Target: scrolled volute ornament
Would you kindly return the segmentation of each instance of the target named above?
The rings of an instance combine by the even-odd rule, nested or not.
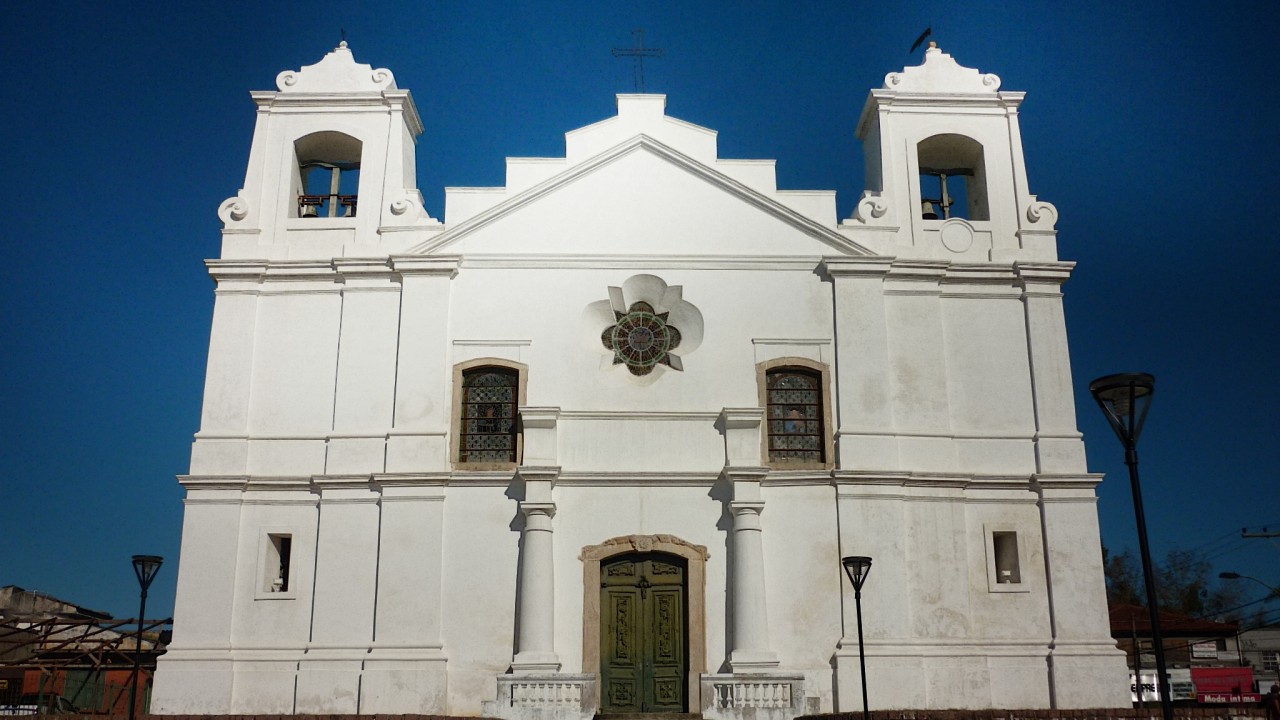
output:
[[[873,219],[878,219],[885,216],[889,206],[887,200],[882,196],[871,191],[865,191],[863,196],[859,201],[855,211],[855,219],[861,222],[866,223]]]
[[[412,217],[416,214],[417,204],[411,199],[407,197],[403,197],[390,203],[389,209],[392,214],[398,216],[403,216],[407,214]]]
[[[996,74],[987,73],[982,76],[982,84],[993,91],[998,90],[1002,81]]]
[[[1039,229],[1053,229],[1056,224],[1058,217],[1058,212],[1056,208],[1053,204],[1046,201],[1041,201],[1033,198],[1026,208],[1025,214],[1028,221]]]
[[[218,208],[218,215],[224,224],[229,224],[241,221],[247,217],[249,210],[248,206],[244,199],[238,196],[225,199]]]
[[[276,82],[278,89],[282,91],[297,84],[298,80],[298,75],[297,71],[287,70],[281,72],[277,75]]]

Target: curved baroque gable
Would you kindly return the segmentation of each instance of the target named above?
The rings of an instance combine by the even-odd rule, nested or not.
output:
[[[357,63],[346,42],[342,41],[337,48],[327,54],[316,64],[304,66],[298,71],[286,70],[277,75],[277,86],[282,93],[320,93],[376,91],[397,89],[392,71],[384,68],[375,69],[369,64]]]

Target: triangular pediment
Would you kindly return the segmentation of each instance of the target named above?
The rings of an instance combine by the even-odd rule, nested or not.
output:
[[[872,254],[826,225],[753,187],[642,133],[567,168],[540,183],[513,194],[409,251],[414,254],[449,254],[646,255],[805,256]]]

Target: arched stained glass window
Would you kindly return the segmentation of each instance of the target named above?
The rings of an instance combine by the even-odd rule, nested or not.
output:
[[[503,463],[517,463],[517,446],[516,417],[519,394],[519,371],[512,369],[497,367],[477,367],[463,373],[459,451],[459,461],[466,463],[492,462]]]
[[[826,462],[822,399],[822,381],[820,373],[798,368],[781,368],[768,371],[766,376],[768,456],[770,462],[819,464]]]

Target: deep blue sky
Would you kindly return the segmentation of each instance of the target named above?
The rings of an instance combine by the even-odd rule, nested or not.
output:
[[[882,85],[884,74],[921,61],[906,50],[925,25],[960,63],[1002,76],[1004,90],[1026,90],[1022,127],[1032,193],[1058,205],[1060,255],[1080,263],[1065,292],[1078,403],[1092,470],[1109,474],[1099,491],[1104,541],[1113,548],[1137,547],[1121,448],[1086,394],[1089,379],[1117,371],[1148,371],[1159,379],[1155,404],[1140,448],[1150,529],[1157,555],[1174,546],[1211,551],[1215,565],[1280,583],[1280,545],[1239,538],[1242,526],[1280,527],[1276,273],[1280,258],[1275,43],[1280,34],[1280,3],[843,2],[555,2],[277,3],[13,3],[5,8],[1,49],[5,169],[1,302],[4,324],[0,584],[18,584],[125,617],[135,616],[137,591],[128,556],[151,552],[169,558],[153,589],[148,616],[172,612],[183,494],[173,475],[187,471],[190,437],[197,430],[213,295],[201,261],[219,253],[218,204],[241,186],[255,118],[248,90],[273,90],[276,73],[319,61],[345,31],[358,61],[392,69],[400,86],[412,90],[427,129],[418,146],[418,181],[433,217],[443,216],[443,186],[501,186],[506,156],[562,156],[564,132],[614,114],[614,93],[632,91],[631,64],[610,55],[640,25],[666,56],[645,64],[649,91],[668,94],[668,114],[717,130],[722,158],[777,158],[780,188],[837,190],[841,217],[848,217],[863,186],[863,159],[853,131],[868,90]]]

